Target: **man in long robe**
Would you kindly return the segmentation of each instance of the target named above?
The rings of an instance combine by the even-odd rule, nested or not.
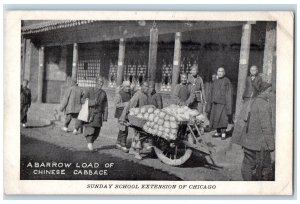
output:
[[[84,125],[84,129],[83,133],[87,141],[87,146],[90,151],[93,151],[93,145],[94,141],[98,138],[102,125],[102,123],[107,121],[108,115],[108,103],[107,96],[106,92],[102,89],[103,83],[104,82],[102,77],[97,78],[97,83],[95,88],[91,88],[87,90],[84,94],[82,100],[82,104],[87,98],[88,100],[89,112],[89,122],[85,124]]]
[[[31,91],[28,87],[29,82],[26,80],[24,80],[21,87],[21,109],[20,107],[21,113],[21,122],[23,127],[26,128],[27,118],[27,113],[31,104]]]
[[[190,89],[193,101],[190,102],[192,103],[188,106],[192,109],[195,109],[199,111],[199,113],[201,113],[205,112],[206,97],[204,85],[202,77],[198,75],[198,68],[195,66],[194,65],[191,69],[191,75],[188,76],[188,82],[190,86]]]
[[[68,127],[72,119],[75,119],[75,126],[73,132],[73,134],[78,134],[78,131],[81,126],[82,122],[77,119],[79,113],[81,109],[81,99],[83,95],[83,90],[79,87],[78,87],[76,79],[72,79],[71,81],[71,85],[65,92],[64,97],[61,103],[60,110],[65,113],[66,116],[64,126],[62,129],[63,131],[68,132]]]
[[[137,91],[130,100],[129,102],[124,109],[122,114],[119,120],[120,120],[120,123],[125,122],[129,111],[132,108],[136,108],[144,106],[149,104],[148,92],[149,86],[147,82],[143,82],[143,83],[140,90]],[[135,155],[135,158],[141,161],[142,157],[140,154],[140,150],[142,149],[142,143],[140,137],[140,133],[137,131],[135,131],[134,137],[132,141],[131,148],[129,149],[129,153]]]
[[[272,173],[271,164],[271,154],[275,149],[275,136],[274,122],[272,118],[274,114],[272,114],[272,103],[271,105],[272,91],[271,84],[266,83],[262,82],[259,93],[254,97],[250,105],[250,110],[242,109],[238,117],[233,134],[231,142],[239,145],[243,147],[244,153],[244,158],[242,164],[241,170],[242,176],[244,181],[259,180],[274,180]],[[252,173],[255,171],[255,174]]]
[[[131,93],[130,89],[131,89],[129,81],[124,81],[121,88],[116,94],[115,101],[116,107],[115,114],[115,118],[119,119],[121,116],[124,109],[129,102],[131,98]],[[129,151],[126,146],[127,139],[128,133],[128,127],[126,126],[123,127],[120,127],[117,139],[116,148],[121,150],[126,153]],[[122,124],[119,125],[122,126]]]
[[[222,136],[222,139],[226,139],[226,129],[228,125],[229,119],[231,118],[232,112],[232,89],[230,80],[225,76],[225,70],[223,67],[219,67],[217,72],[218,78],[218,79],[213,82],[212,88],[212,92],[209,107],[211,128],[217,130],[216,134],[213,136],[218,137]]]

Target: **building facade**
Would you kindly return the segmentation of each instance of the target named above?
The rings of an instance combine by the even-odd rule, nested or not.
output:
[[[22,21],[21,77],[30,81],[33,100],[39,103],[59,103],[69,77],[77,78],[78,85],[83,88],[95,86],[95,79],[100,75],[105,78],[104,89],[113,96],[114,90],[125,80],[130,80],[137,89],[143,81],[148,80],[155,83],[156,89],[162,93],[167,99],[172,92],[172,87],[179,83],[179,74],[184,73],[189,73],[191,66],[196,65],[205,83],[210,83],[212,74],[221,66],[225,67],[228,78],[232,81],[237,112],[239,112],[242,94],[245,87],[245,82],[249,66],[257,65],[261,74],[275,86],[276,60],[276,22],[201,21],[101,21],[75,20],[71,21]]]

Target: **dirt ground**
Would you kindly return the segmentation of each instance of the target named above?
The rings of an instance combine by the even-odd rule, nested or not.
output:
[[[39,162],[46,161],[67,161],[75,163],[86,162],[97,162],[103,164],[106,162],[112,162],[116,164],[114,170],[110,172],[110,176],[86,176],[82,177],[69,175],[64,177],[54,177],[52,176],[44,177],[33,175],[28,171],[24,171],[20,178],[25,179],[78,179],[91,180],[95,179],[99,180],[103,179],[116,180],[176,180],[199,181],[236,181],[241,180],[240,166],[242,161],[243,153],[240,147],[234,145],[230,151],[225,151],[229,144],[230,138],[223,140],[219,138],[212,138],[210,133],[206,133],[203,138],[206,142],[210,142],[214,147],[215,151],[212,155],[216,163],[223,168],[215,168],[205,163],[205,159],[194,153],[189,161],[179,167],[169,166],[161,162],[154,156],[147,156],[141,161],[135,160],[132,155],[127,154],[115,149],[115,144],[118,130],[117,126],[117,122],[112,115],[112,107],[109,108],[109,122],[103,125],[100,135],[94,145],[97,151],[93,152],[89,152],[86,147],[86,142],[82,134],[73,135],[72,132],[66,133],[61,131],[63,118],[62,114],[55,111],[58,105],[48,104],[40,104],[42,105],[33,104],[28,116],[28,128],[21,128],[21,148],[22,172],[26,167],[27,161],[35,161]],[[130,130],[128,142],[133,135]],[[72,131],[72,123],[69,130]]]

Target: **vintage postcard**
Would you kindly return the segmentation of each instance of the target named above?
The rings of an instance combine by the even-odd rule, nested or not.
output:
[[[294,39],[294,12],[222,12],[102,11],[19,11],[7,10],[5,14],[4,47],[5,58],[4,65],[4,163],[5,195],[30,194],[117,195],[291,195],[293,191],[293,133]]]

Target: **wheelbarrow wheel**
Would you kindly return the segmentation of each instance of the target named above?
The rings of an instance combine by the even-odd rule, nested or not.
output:
[[[158,143],[157,141],[155,145],[154,146],[154,150],[158,158],[164,163],[173,166],[179,166],[183,164],[191,157],[192,153],[192,149],[188,147],[181,141],[175,142],[173,143],[168,141],[161,138],[160,138]],[[194,139],[193,141],[192,135],[188,134],[187,134],[185,139],[189,142],[193,143]]]

